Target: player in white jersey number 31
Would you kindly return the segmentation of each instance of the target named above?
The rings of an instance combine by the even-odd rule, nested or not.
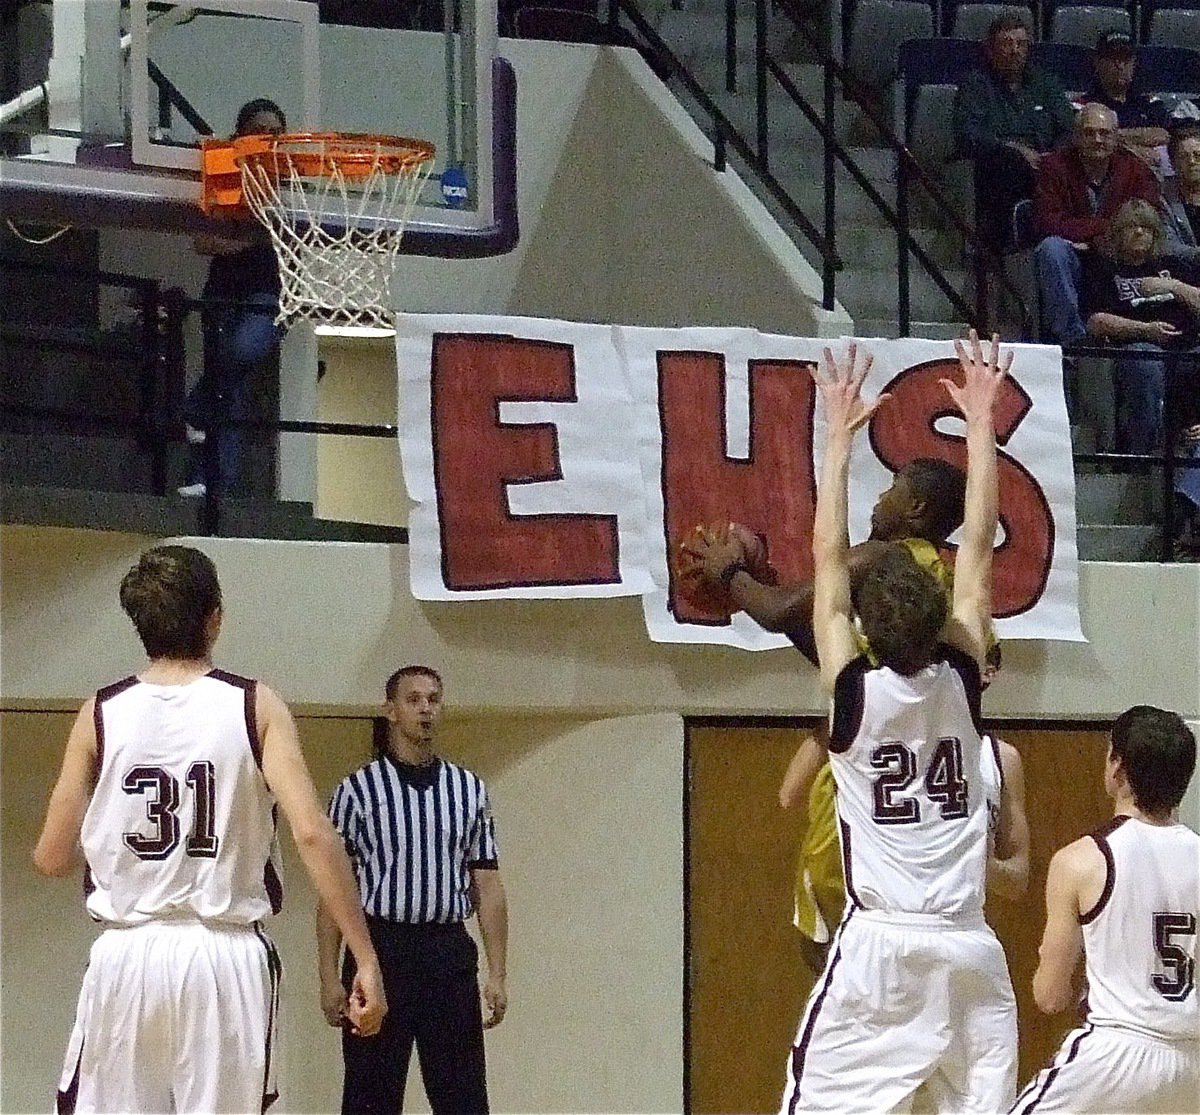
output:
[[[102,689],[84,705],[72,729],[33,859],[38,870],[57,877],[83,868],[88,913],[105,928],[91,950],[58,1093],[59,1112],[262,1112],[276,1096],[273,1050],[281,963],[260,922],[278,910],[282,896],[275,833],[276,803],[290,823],[303,863],[356,958],[358,970],[348,1015],[359,1034],[377,1033],[386,1009],[382,980],[345,850],[315,795],[289,711],[265,685],[213,668],[210,652],[222,625],[221,597],[216,571],[206,555],[190,547],[164,546],[147,551],[122,581],[120,596],[151,661],[140,673]]]

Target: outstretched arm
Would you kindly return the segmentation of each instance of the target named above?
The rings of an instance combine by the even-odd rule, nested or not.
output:
[[[868,420],[886,396],[866,404],[859,395],[873,359],[868,355],[859,369],[857,347],[853,342],[840,368],[827,347],[824,351],[822,371],[812,371],[823,402],[828,434],[816,507],[813,541],[814,573],[813,629],[823,686],[830,694],[842,669],[859,653],[854,633],[850,586],[848,523],[848,475],[853,436]]]
[[[817,654],[813,632],[813,582],[805,581],[776,585],[762,584],[740,565],[741,549],[736,539],[705,528],[683,543],[683,549],[699,562],[699,573],[710,586],[726,585],[732,602],[766,631],[784,634],[809,661],[817,666]],[[850,548],[848,555],[851,582],[854,586],[885,543],[868,540]]]
[[[998,516],[997,463],[993,412],[1001,385],[1011,367],[1013,356],[1011,350],[1002,359],[998,335],[992,337],[989,356],[985,357],[975,331],[971,330],[966,345],[956,339],[955,348],[964,378],[961,386],[944,379],[943,384],[966,420],[968,457],[963,531],[955,564],[952,621],[947,628],[946,637],[978,662],[981,672],[984,668],[988,636],[991,630],[992,560]]]

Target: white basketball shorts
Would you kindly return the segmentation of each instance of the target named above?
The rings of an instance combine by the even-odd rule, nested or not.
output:
[[[921,1084],[935,1111],[1004,1112],[1014,1098],[1017,1067],[1017,1028],[1016,1005],[1003,950],[982,917],[955,922],[928,916],[887,914],[851,909],[838,929],[825,970],[809,998],[790,1057],[782,1115],[811,1111],[851,1113],[907,1111]]]
[[[59,1087],[58,1113],[143,1112],[262,1112],[276,1097],[274,1051],[281,963],[273,945],[259,927],[166,920],[135,927],[105,930],[92,947]]]
[[[1200,1100],[1200,1045],[1195,1041],[1166,1041],[1109,1026],[1094,1026],[1089,1023],[1068,1034],[1055,1058],[1023,1089],[1011,1111],[1015,1113],[1071,1112],[1174,1113],[1199,1111]]]

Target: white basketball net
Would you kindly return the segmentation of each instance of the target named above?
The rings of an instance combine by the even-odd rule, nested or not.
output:
[[[391,292],[392,277],[404,229],[421,188],[433,165],[432,146],[400,161],[396,152],[411,152],[402,139],[390,144],[374,137],[328,136],[281,140],[271,152],[240,160],[244,198],[255,216],[268,230],[278,259],[281,283],[279,323],[306,318],[326,324],[393,329],[395,314]],[[348,174],[333,155],[353,150],[355,165]]]

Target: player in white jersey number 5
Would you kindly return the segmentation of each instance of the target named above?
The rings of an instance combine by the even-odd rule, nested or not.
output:
[[[33,858],[38,871],[56,877],[83,868],[87,910],[105,928],[92,947],[58,1094],[59,1112],[263,1112],[276,1096],[273,1056],[280,964],[273,945],[260,925],[281,903],[275,828],[276,803],[288,819],[306,869],[358,961],[358,978],[347,1013],[358,1033],[375,1034],[387,1009],[382,980],[345,850],[316,797],[289,710],[267,686],[213,668],[210,654],[223,620],[216,568],[205,554],[189,547],[165,546],[147,551],[122,581],[120,596],[151,661],[138,675],[108,686],[85,704],[74,723]]]
[[[1104,772],[1105,789],[1114,802],[1114,818],[1097,831],[1059,850],[1050,862],[1046,887],[1047,920],[1032,988],[1038,1007],[1049,1014],[1064,1010],[1076,1000],[1073,981],[1083,953],[1087,986],[1086,1024],[1068,1035],[1055,1059],[1022,1091],[1013,1112],[1191,1112],[1200,1110],[1200,1010],[1196,985],[1197,927],[1200,916],[1200,836],[1179,822],[1175,814],[1196,766],[1196,739],[1177,714],[1148,706],[1134,706],[1115,721]]]
[[[828,430],[814,526],[814,631],[823,685],[832,697],[829,758],[837,789],[837,806],[848,903],[823,973],[813,990],[792,1049],[782,1111],[878,1112],[908,1109],[922,1084],[936,1111],[1003,1112],[1013,1099],[1016,1071],[1016,1009],[1004,954],[983,916],[990,800],[1002,781],[998,755],[979,727],[981,676],[991,624],[991,563],[997,520],[997,474],[993,411],[1010,363],[994,337],[987,357],[973,332],[968,345],[956,343],[963,383],[943,382],[965,419],[968,463],[964,527],[957,557],[952,608],[940,583],[901,545],[892,546],[871,565],[856,593],[857,619],[879,665],[873,667],[858,642],[848,574],[847,483],[853,437],[881,402],[865,403],[859,394],[871,361],[859,370],[854,345],[841,369],[827,349],[819,384]]]

